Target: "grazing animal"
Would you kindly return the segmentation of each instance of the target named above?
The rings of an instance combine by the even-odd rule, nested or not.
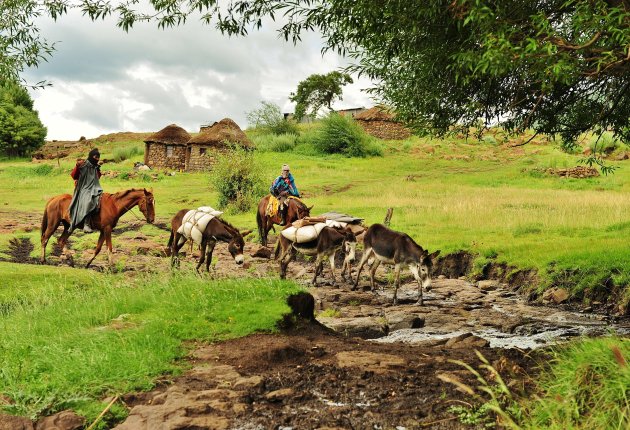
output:
[[[433,261],[439,254],[440,250],[430,254],[419,245],[407,234],[392,230],[381,224],[374,224],[368,228],[364,238],[364,252],[361,259],[354,288],[356,288],[359,282],[361,270],[370,257],[375,257],[370,270],[370,279],[372,291],[376,291],[374,279],[375,273],[381,263],[395,265],[395,286],[393,304],[397,304],[397,291],[400,285],[400,270],[403,265],[407,265],[418,283],[418,304],[423,306],[423,298],[422,287],[427,288],[431,286],[431,272]]]
[[[213,217],[208,223],[202,234],[201,251],[201,255],[195,270],[199,271],[202,264],[206,262],[206,271],[209,272],[209,268],[212,260],[212,255],[215,245],[219,241],[228,243],[228,250],[238,265],[241,265],[244,261],[243,253],[245,243],[243,237],[251,233],[251,230],[241,232],[237,229],[225,221],[217,217]],[[171,250],[171,262],[172,266],[177,265],[178,253],[181,248],[186,242],[187,238],[177,231],[183,222],[183,218],[190,209],[182,209],[171,219],[171,234],[167,245]]]
[[[108,250],[108,263],[112,265],[112,247],[111,234],[121,216],[137,205],[148,223],[153,223],[155,216],[154,199],[152,191],[144,189],[130,189],[113,194],[103,192],[99,208],[91,219],[92,228],[100,232],[94,255],[87,264],[87,269],[99,253],[105,240]],[[41,241],[42,251],[40,261],[44,264],[46,247],[50,238],[58,228],[59,224],[63,224],[64,229],[58,241],[58,245],[64,250],[69,236],[70,219],[69,208],[72,197],[69,193],[50,198],[46,205],[41,226]]]
[[[267,237],[274,224],[281,225],[281,219],[280,214],[276,214],[272,217],[267,215],[266,212],[271,195],[267,195],[260,200],[257,211],[257,222],[259,237],[263,246],[267,246]],[[286,226],[297,220],[311,215],[310,212],[313,206],[307,207],[304,203],[297,199],[289,198],[286,202],[287,207],[286,212]]]
[[[281,279],[285,279],[288,265],[295,257],[297,251],[306,255],[316,256],[315,269],[315,273],[311,283],[315,285],[317,276],[322,272],[324,259],[328,258],[330,262],[333,283],[336,283],[335,274],[335,255],[338,250],[343,248],[346,255],[342,268],[342,277],[345,277],[345,272],[347,268],[350,277],[350,265],[355,259],[355,252],[357,241],[356,237],[350,229],[337,229],[330,227],[324,227],[316,239],[303,243],[292,242],[281,234],[276,245],[275,258],[280,254],[280,275]]]

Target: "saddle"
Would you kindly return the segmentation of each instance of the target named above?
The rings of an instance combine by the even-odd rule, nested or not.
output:
[[[270,195],[267,206],[265,212],[265,216],[273,217],[277,215],[279,211],[279,199],[273,195]],[[287,196],[285,202],[290,199],[294,199],[299,202],[303,203],[301,199],[297,197],[293,196]]]

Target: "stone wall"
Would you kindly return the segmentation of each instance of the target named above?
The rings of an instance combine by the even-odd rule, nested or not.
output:
[[[411,136],[411,131],[399,123],[390,121],[374,121],[356,120],[368,134],[381,139],[394,140],[403,140]]]
[[[225,152],[225,150],[219,149],[213,146],[191,145],[189,148],[189,154],[186,165],[186,171],[207,171],[212,170],[213,166],[216,162],[216,156],[221,153]],[[206,150],[202,155],[202,150]]]
[[[186,147],[179,145],[167,145],[159,143],[147,143],[145,146],[145,164],[149,165],[152,168],[162,168],[178,170],[183,170],[185,167]],[[173,147],[171,157],[167,156],[167,146]]]

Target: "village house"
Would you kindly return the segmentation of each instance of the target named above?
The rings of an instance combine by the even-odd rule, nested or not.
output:
[[[149,136],[145,141],[145,150],[144,163],[152,168],[163,168],[181,170],[185,168],[186,147],[186,143],[192,136],[182,128],[174,124],[170,124],[161,130]]]
[[[210,126],[203,126],[200,133],[196,136],[189,139],[186,146],[185,167],[186,171],[196,171],[211,170],[216,161],[216,155],[228,151],[232,145],[237,145],[246,149],[253,149],[253,144],[245,134],[235,122],[229,118],[225,118],[220,121],[215,123]]]

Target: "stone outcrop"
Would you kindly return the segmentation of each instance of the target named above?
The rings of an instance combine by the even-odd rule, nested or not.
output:
[[[357,114],[354,118],[369,135],[382,139],[391,140],[403,140],[411,137],[411,131],[401,123],[394,120],[394,115],[385,108],[377,106]]]

